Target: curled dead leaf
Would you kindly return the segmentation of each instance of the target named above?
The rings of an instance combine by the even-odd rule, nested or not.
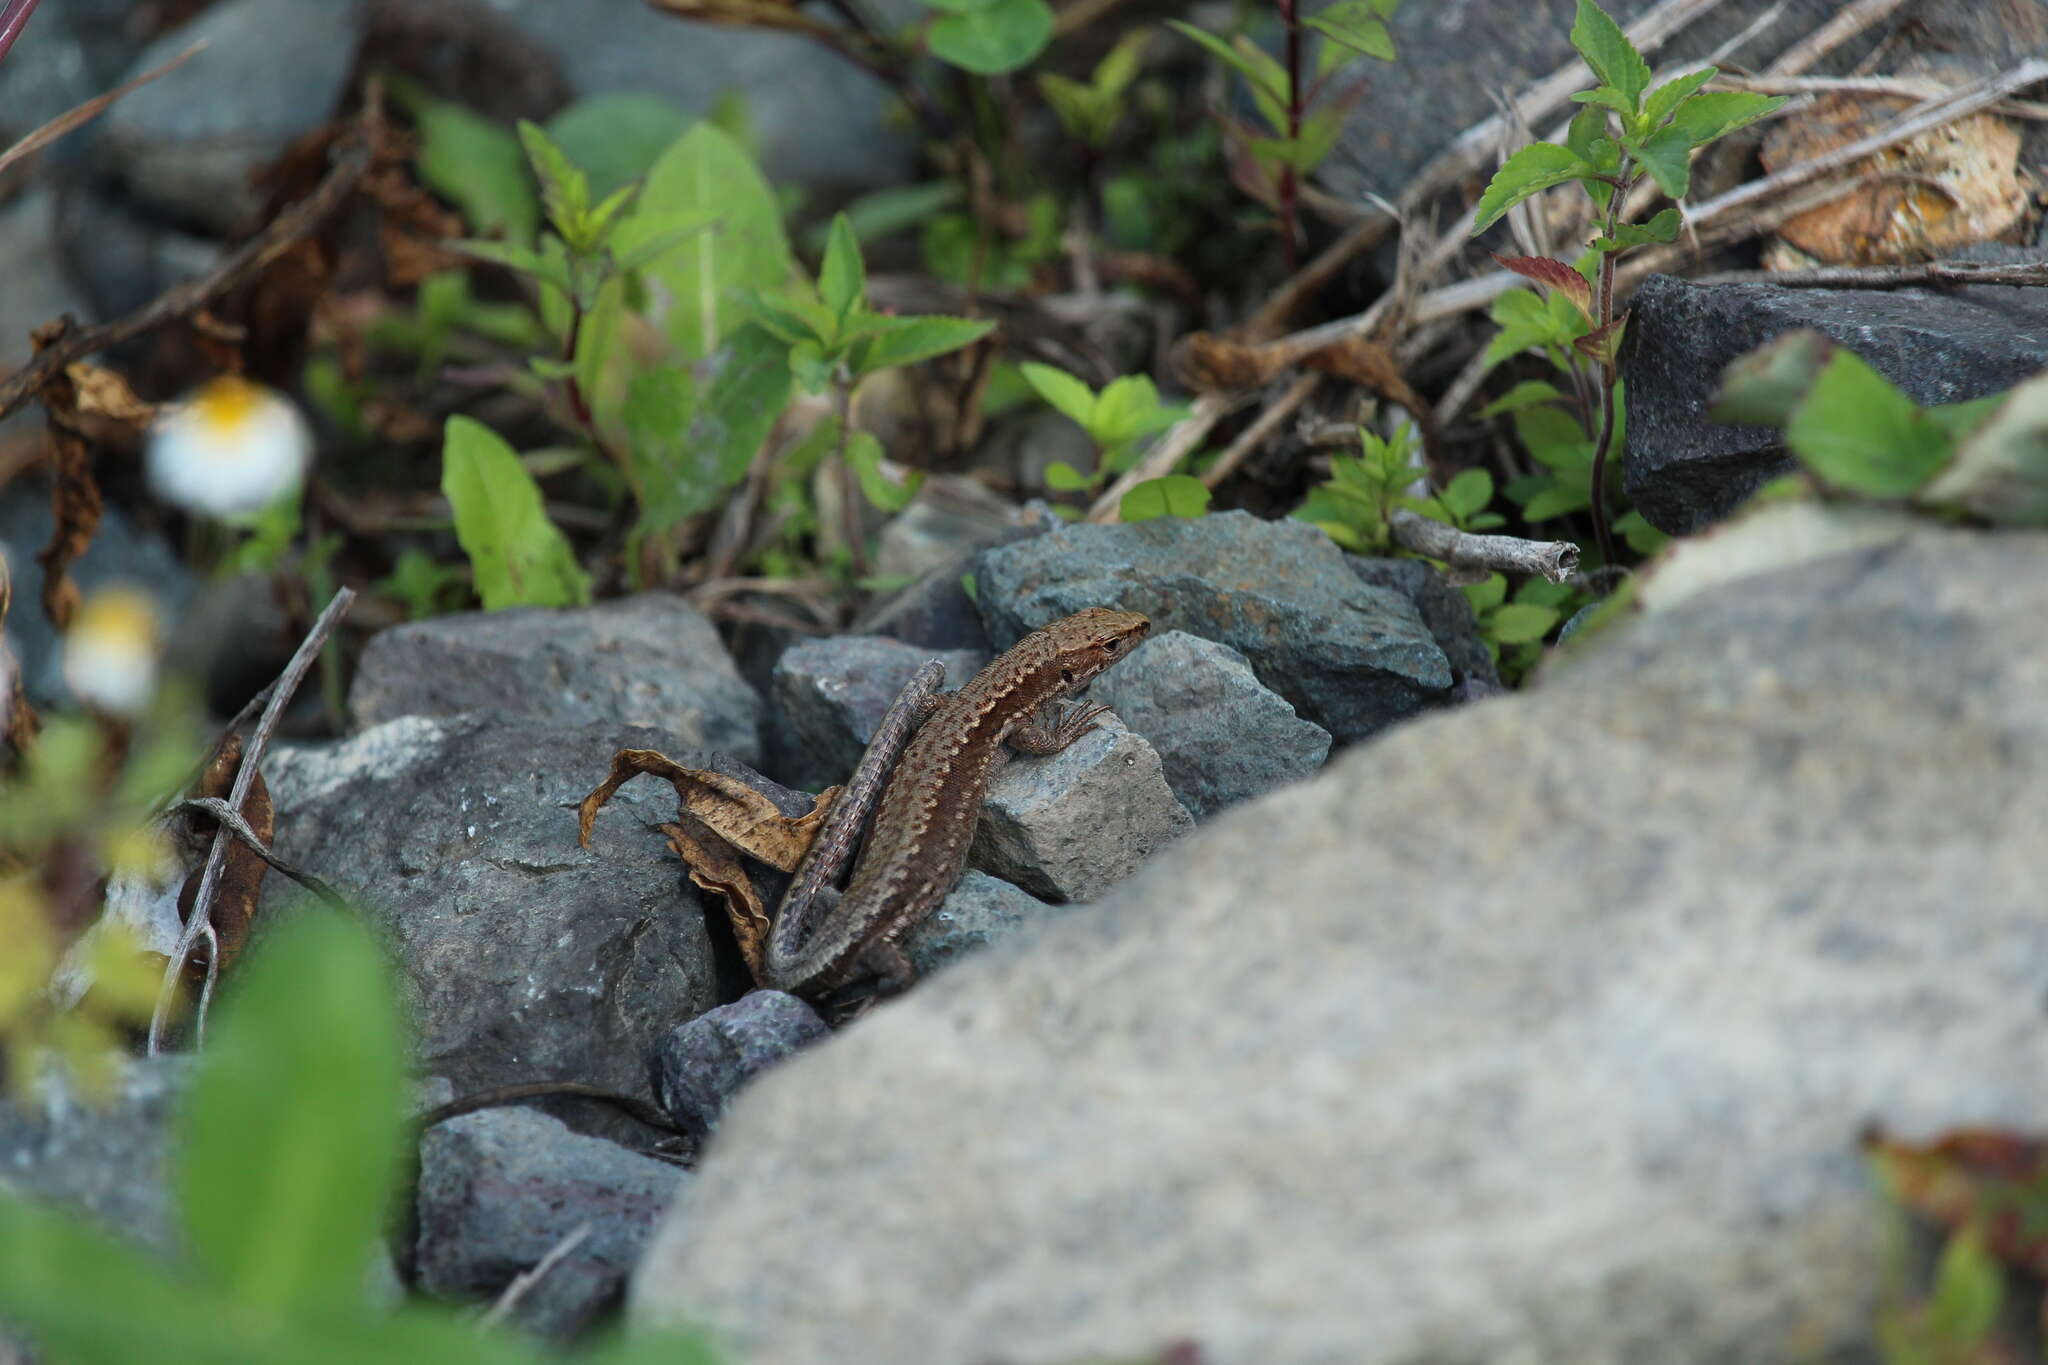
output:
[[[268,864],[239,838],[229,838],[209,917],[220,950],[219,972],[229,971],[248,941]],[[211,758],[194,787],[194,797],[228,799],[242,763],[243,742],[239,734],[230,734]],[[252,830],[267,847],[274,839],[274,810],[260,771],[255,777],[240,812]],[[179,893],[179,920],[188,922],[204,869],[203,852]],[[188,816],[190,830],[204,848],[218,827],[208,817]],[[187,972],[203,978],[204,961],[188,961]]]

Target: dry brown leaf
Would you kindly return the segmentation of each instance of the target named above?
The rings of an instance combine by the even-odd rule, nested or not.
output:
[[[241,840],[230,835],[209,918],[219,946],[219,972],[230,970],[247,941],[258,906],[267,863]],[[244,744],[239,734],[228,735],[195,784],[194,797],[228,800],[241,764]],[[255,777],[240,812],[252,831],[268,847],[274,840],[274,810],[260,771]],[[179,899],[180,922],[188,920],[204,870],[204,857],[187,878]],[[209,843],[216,826],[207,816],[189,816],[193,832]],[[203,978],[204,962],[188,962],[188,971]]]
[[[672,851],[681,859],[693,884],[723,898],[736,941],[749,972],[756,982],[763,980],[763,960],[771,922],[761,896],[730,845],[709,830],[702,822],[684,814],[677,822],[660,826]]]
[[[38,718],[26,698],[18,668],[8,655],[4,628],[12,597],[11,573],[4,556],[0,556],[0,739],[7,747],[6,754],[0,756],[11,762],[14,757],[25,754],[33,744],[40,727]]]
[[[53,527],[49,543],[35,556],[45,569],[41,604],[47,617],[60,633],[67,629],[79,605],[80,591],[67,570],[86,551],[98,527],[103,509],[102,497],[91,468],[89,443],[78,427],[79,390],[68,374],[53,375],[42,391],[47,417],[51,454]],[[68,329],[64,319],[37,329],[35,338],[38,349],[53,342]]]
[[[139,399],[122,375],[84,362],[76,362],[66,367],[66,373],[76,391],[76,409],[80,414],[102,417],[140,428],[148,425],[157,416],[158,406]]]

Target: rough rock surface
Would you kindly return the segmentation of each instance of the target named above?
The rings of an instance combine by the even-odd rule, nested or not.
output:
[[[1023,930],[1025,926],[1058,917],[1065,908],[1042,901],[1021,888],[985,872],[969,868],[938,908],[904,937],[901,946],[920,980],[946,965]]]
[[[566,729],[489,713],[446,719],[404,718],[324,749],[276,749],[266,771],[276,809],[279,855],[358,895],[396,948],[414,1012],[420,1070],[450,1078],[458,1094],[504,1084],[569,1078],[637,1094],[647,1093],[647,1057],[674,1022],[718,1003],[720,982],[703,908],[652,824],[674,819],[675,795],[667,784],[643,777],[627,784],[598,816],[589,851],[578,847],[575,806],[604,776],[616,747],[656,748],[685,764],[754,776],[719,756],[692,751],[673,733],[605,724]],[[616,1133],[624,1122],[579,1106],[561,1111],[573,1122]],[[290,883],[273,875],[265,886],[271,906],[291,896]],[[783,793],[790,814],[809,809],[809,800]]]
[[[992,641],[1005,647],[1028,631],[1087,606],[1105,606],[1145,613],[1155,633],[1176,629],[1229,645],[1246,657],[1262,682],[1341,742],[1353,742],[1449,698],[1451,666],[1412,603],[1399,592],[1362,582],[1345,564],[1344,556],[1320,530],[1299,521],[1267,521],[1237,511],[1196,519],[1165,518],[1116,526],[1078,525],[985,552],[975,560],[980,607]]]
[[[747,1081],[788,1056],[828,1035],[826,1023],[808,1003],[787,992],[758,988],[730,1004],[719,1006],[673,1028],[662,1041],[655,1059],[655,1090],[662,1108],[681,1126],[700,1137],[714,1128],[728,1101]]]
[[[1412,603],[1446,657],[1459,684],[1475,686],[1483,692],[1500,687],[1498,669],[1481,638],[1470,602],[1433,564],[1417,559],[1376,558],[1347,553],[1344,560],[1363,582],[1403,593]]]
[[[1050,1361],[1138,1353],[1190,1338],[1215,1365],[1512,1360],[1600,1365],[1870,1358],[1887,1220],[1857,1147],[1868,1124],[1918,1139],[1969,1124],[2043,1129],[2048,860],[2033,833],[2048,775],[2048,537],[1923,531],[1908,542],[1718,588],[1595,639],[1536,691],[1426,718],[1345,756],[1321,777],[1230,813],[1104,902],[959,966],[763,1079],[737,1103],[635,1276],[629,1310],[641,1323],[705,1320],[759,1362]]]
[[[1775,336],[1802,327],[1816,328],[1851,349],[1921,404],[1968,400],[2002,390],[2048,366],[2048,303],[2031,290],[1981,286],[1945,290],[1807,290],[1764,284],[1701,285],[1653,275],[1636,292],[1621,362],[1629,411],[1623,469],[1625,491],[1647,520],[1668,533],[1684,536],[1726,515],[1764,483],[1794,468],[1778,432],[1762,427],[1713,423],[1706,413],[1726,365]]]
[[[1233,649],[1177,630],[1150,637],[1123,663],[1091,684],[1089,699],[1107,705],[1158,752],[1167,786],[1198,822],[1228,807],[1318,771],[1329,754],[1330,733],[1298,717],[1285,700],[1260,684],[1242,655]]]
[[[404,715],[443,716],[478,709],[513,712],[556,727],[601,722],[662,728],[676,733],[689,747],[719,750],[748,765],[759,761],[761,700],[746,686],[709,619],[677,597],[647,594],[583,608],[460,613],[402,625],[377,633],[365,649],[348,699],[352,718],[362,728]]]
[[[546,1338],[565,1341],[611,1304],[685,1172],[599,1138],[573,1133],[558,1120],[531,1109],[512,1107],[480,1111],[442,1122],[422,1135],[419,1154],[417,1266],[421,1286],[437,1296],[465,1301],[491,1298],[584,1223],[589,1231],[521,1301],[514,1319]]]

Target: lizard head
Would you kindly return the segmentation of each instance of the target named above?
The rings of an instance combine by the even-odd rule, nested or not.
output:
[[[1043,632],[1050,640],[1060,671],[1062,685],[1069,695],[1129,653],[1150,632],[1150,619],[1137,613],[1097,607],[1089,608],[1047,625]]]

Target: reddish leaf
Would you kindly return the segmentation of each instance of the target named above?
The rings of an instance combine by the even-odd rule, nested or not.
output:
[[[1565,294],[1590,321],[1592,315],[1591,286],[1579,272],[1563,261],[1540,257],[1506,257],[1489,252],[1494,261],[1505,269]]]
[[[1624,312],[1621,316],[1582,337],[1575,339],[1573,345],[1575,349],[1605,366],[1611,367],[1615,362],[1623,332],[1629,314]]]

